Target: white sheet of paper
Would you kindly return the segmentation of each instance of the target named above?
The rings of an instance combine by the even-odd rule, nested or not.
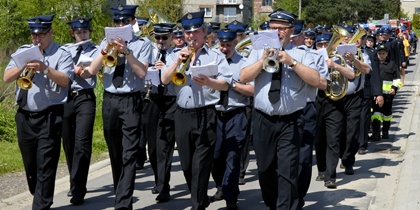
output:
[[[323,56],[325,60],[328,58],[328,53],[326,49],[327,48],[323,48],[318,50],[317,50],[319,54]]]
[[[250,34],[251,41],[253,46],[253,49],[258,49],[256,50],[264,49],[264,47],[265,45],[271,48],[279,49],[282,48],[282,45],[280,41],[278,36],[277,31],[271,30],[267,30],[265,31],[261,31],[256,34]]]
[[[39,47],[38,46],[34,46],[32,47],[22,51],[20,51],[11,55],[16,65],[19,69],[24,67],[28,62],[34,60],[38,60],[42,62],[44,58],[40,51]]]
[[[353,44],[338,45],[337,48],[337,54],[344,56],[344,54],[348,51],[353,54],[355,55],[357,52],[356,44],[355,43]]]
[[[80,55],[78,62],[76,65],[77,66],[89,66],[93,60],[94,59],[90,57],[85,55]]]
[[[160,71],[152,68],[148,68],[147,74],[145,78],[145,82],[148,84],[150,84],[150,82],[154,85],[156,86],[160,84],[159,72]]]
[[[217,75],[218,73],[218,65],[214,63],[209,64],[200,66],[190,66],[190,70],[191,74],[192,77],[196,77],[200,74],[208,76],[208,77]]]
[[[116,38],[116,35],[125,41],[130,41],[132,38],[132,30],[133,30],[130,24],[128,25],[121,27],[105,27],[105,32],[106,38],[108,42],[111,42],[111,40]]]

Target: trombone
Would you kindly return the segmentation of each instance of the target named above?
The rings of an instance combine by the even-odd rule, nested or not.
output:
[[[190,51],[191,49],[191,53],[183,60],[178,64],[175,71],[172,75],[172,81],[175,85],[180,86],[184,85],[186,82],[186,77],[185,72],[191,60],[195,53],[195,49],[192,46],[194,42],[194,40],[191,40],[188,46],[188,50]]]

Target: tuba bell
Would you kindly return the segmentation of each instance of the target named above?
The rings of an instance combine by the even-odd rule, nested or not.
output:
[[[327,85],[327,89],[325,91],[326,96],[334,101],[337,101],[345,96],[348,88],[348,79],[341,74],[340,72],[335,69],[330,68],[328,69],[330,76],[330,80]],[[333,54],[333,52],[337,46],[341,43],[344,38],[349,36],[349,33],[344,28],[337,26],[332,27],[333,35],[328,46],[326,48],[329,58],[337,58],[341,60],[341,65],[345,67],[345,60],[341,55],[337,54]],[[338,86],[338,89],[334,89],[334,86]]]
[[[149,21],[143,26],[142,27],[139,33],[139,36],[144,37],[142,38],[147,37],[151,40],[154,41],[152,40],[152,36],[154,33],[154,24],[163,23],[171,23],[166,17],[156,10],[152,8],[149,8],[148,11],[149,17]]]
[[[176,68],[175,72],[172,75],[172,81],[175,85],[180,86],[184,85],[186,82],[186,77],[185,72],[191,60],[195,53],[195,49],[192,46],[194,42],[194,40],[191,40],[188,46],[188,50],[192,52],[185,58],[187,59],[182,60],[178,65]]]
[[[250,51],[246,50],[246,46],[247,47],[252,44],[250,36],[247,36],[247,37],[238,42],[238,43],[235,47],[236,51],[241,54],[246,54],[245,57],[248,57],[250,53]]]
[[[355,33],[349,41],[348,44],[352,44],[357,42],[357,40],[364,36],[367,32],[366,31],[363,27],[359,27]],[[357,54],[356,59],[357,59],[362,62],[364,62],[362,50],[361,52],[360,48],[357,48]],[[355,75],[356,77],[360,75],[361,73],[361,71],[357,69],[355,69]]]

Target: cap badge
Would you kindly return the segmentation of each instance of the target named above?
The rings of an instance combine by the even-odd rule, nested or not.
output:
[[[83,24],[85,20],[83,19],[79,19],[79,21],[82,25]]]
[[[190,21],[193,17],[191,13],[190,12],[187,16],[187,17]]]
[[[235,25],[239,24],[238,23],[236,20],[232,23]]]
[[[122,10],[124,9],[122,5],[120,4],[118,7],[119,12],[120,11],[124,11]]]
[[[36,19],[35,22],[36,23],[41,23],[40,19]]]

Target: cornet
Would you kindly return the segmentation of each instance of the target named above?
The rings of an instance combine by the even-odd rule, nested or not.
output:
[[[275,49],[275,50],[272,56],[268,56],[264,61],[263,64],[263,68],[266,72],[270,73],[274,73],[278,72],[279,67],[279,63],[277,59],[276,58],[279,51],[279,49]],[[266,44],[264,47],[264,50],[269,51],[270,49]],[[271,52],[267,52],[270,54],[271,54]]]
[[[21,77],[17,80],[17,84],[20,88],[24,90],[28,90],[32,87],[33,83],[32,82],[33,76],[34,76],[36,72],[35,69],[26,67],[25,68]],[[39,48],[41,44],[39,43],[37,45]]]
[[[103,56],[102,61],[103,65],[109,68],[112,68],[116,66],[117,62],[117,55],[119,55],[119,51],[117,50],[115,45],[111,45],[111,50],[109,50],[107,54]]]
[[[188,46],[188,50],[191,50],[191,52],[186,59],[181,61],[176,68],[176,70],[172,75],[172,82],[176,85],[181,86],[185,84],[186,82],[186,77],[185,72],[191,60],[195,53],[195,49],[192,46],[194,42],[194,40],[191,40]]]

